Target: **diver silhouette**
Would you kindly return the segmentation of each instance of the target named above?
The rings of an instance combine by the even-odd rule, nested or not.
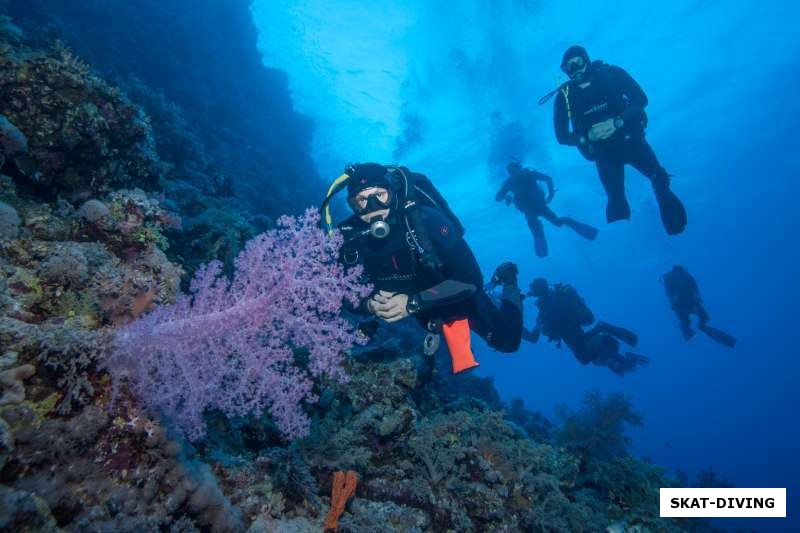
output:
[[[664,287],[672,308],[679,319],[681,329],[684,339],[689,340],[696,334],[690,323],[691,314],[698,317],[698,329],[717,342],[729,348],[734,348],[737,342],[735,337],[723,331],[708,325],[710,317],[703,304],[695,278],[682,265],[676,265],[663,276]]]
[[[594,315],[574,288],[566,284],[556,284],[551,287],[545,278],[537,278],[531,283],[528,295],[536,298],[535,304],[539,311],[536,325],[531,331],[523,330],[523,339],[533,343],[537,343],[541,334],[546,335],[550,341],[566,344],[580,362],[585,365],[590,363],[608,368],[615,373],[621,376],[649,363],[649,358],[632,352],[620,353],[620,340],[633,348],[638,342],[638,336],[630,330],[601,321],[589,330],[583,329],[595,322]]]
[[[495,197],[496,202],[505,200],[508,205],[513,201],[515,207],[525,215],[529,227],[534,239],[535,254],[539,257],[546,257],[548,253],[548,245],[540,217],[545,219],[557,227],[567,226],[584,238],[594,240],[597,236],[598,230],[590,225],[580,222],[570,217],[558,217],[548,205],[554,196],[555,192],[552,177],[528,168],[523,168],[519,162],[513,161],[507,165],[508,177]],[[547,197],[537,182],[544,182],[548,188]]]

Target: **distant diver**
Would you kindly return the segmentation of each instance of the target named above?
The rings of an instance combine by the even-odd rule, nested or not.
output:
[[[539,257],[546,257],[548,253],[548,246],[544,231],[543,225],[539,217],[543,217],[551,223],[558,227],[567,226],[584,238],[594,240],[597,236],[598,230],[590,225],[579,222],[569,217],[558,217],[548,205],[553,198],[555,193],[552,177],[528,168],[523,168],[519,162],[513,161],[507,165],[508,177],[495,197],[496,201],[506,201],[507,205],[513,201],[515,207],[525,215],[529,227],[534,239],[535,254]],[[548,190],[546,198],[542,188],[538,185],[539,181],[544,182]]]
[[[583,329],[595,322],[594,315],[574,288],[567,284],[557,284],[551,287],[545,278],[537,278],[531,283],[528,295],[536,298],[536,305],[539,311],[536,326],[530,331],[523,329],[523,339],[533,343],[538,342],[540,335],[545,334],[551,342],[565,343],[582,364],[593,364],[607,367],[615,373],[621,376],[649,363],[649,358],[632,352],[620,353],[620,340],[631,347],[635,347],[638,341],[637,335],[629,330],[599,320],[593,328],[587,330]]]
[[[606,218],[609,223],[630,218],[631,212],[625,193],[624,166],[630,164],[651,181],[659,207],[661,219],[668,234],[675,235],[683,232],[687,224],[687,214],[682,202],[670,189],[670,175],[661,165],[645,137],[647,118],[644,109],[648,103],[647,96],[633,78],[622,68],[599,61],[591,61],[585,49],[580,46],[572,46],[563,55],[561,68],[571,79],[539,101],[543,105],[551,96],[556,95],[554,110],[554,123],[556,138],[561,145],[576,146],[586,159],[595,162],[600,179],[607,194]]]
[[[522,332],[522,297],[517,282],[517,267],[512,262],[499,265],[492,278],[493,284],[502,286],[502,298],[496,307],[484,289],[482,274],[473,253],[463,238],[463,227],[427,177],[403,167],[384,166],[376,163],[350,165],[331,187],[324,203],[325,223],[332,228],[327,204],[337,191],[347,188],[348,202],[354,214],[337,226],[345,240],[341,250],[341,261],[347,265],[363,265],[366,279],[375,287],[371,296],[363,300],[355,311],[365,315],[373,315],[387,322],[395,322],[413,315],[429,333],[425,342],[427,352],[433,353],[439,343],[439,335],[443,334],[451,356],[453,373],[478,366],[470,347],[470,330],[474,331],[496,350],[509,353],[519,349]]]
[[[723,331],[708,325],[710,317],[703,305],[696,280],[683,266],[675,265],[672,270],[663,275],[665,290],[673,310],[679,319],[682,333],[685,340],[691,339],[696,333],[691,327],[690,316],[695,315],[698,319],[698,329],[720,344],[733,349],[737,341],[735,337]]]

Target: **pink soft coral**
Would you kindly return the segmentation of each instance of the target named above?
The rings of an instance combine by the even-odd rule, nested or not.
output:
[[[116,350],[106,365],[118,384],[123,381],[150,407],[172,415],[190,439],[200,438],[206,433],[202,415],[207,409],[217,409],[231,416],[255,413],[268,409],[278,426],[289,439],[308,434],[310,422],[302,409],[302,403],[317,401],[312,391],[313,379],[325,374],[339,381],[347,379],[341,366],[343,354],[357,339],[351,324],[339,314],[344,299],[354,304],[370,290],[359,282],[360,269],[345,270],[337,260],[341,236],[326,237],[318,227],[319,213],[310,209],[301,218],[283,217],[278,221],[278,229],[266,232],[249,241],[236,260],[236,271],[232,281],[222,276],[222,263],[212,262],[199,270],[191,284],[191,295],[180,295],[174,304],[161,307],[120,330],[116,338]],[[308,350],[307,370],[295,365],[295,349]]]

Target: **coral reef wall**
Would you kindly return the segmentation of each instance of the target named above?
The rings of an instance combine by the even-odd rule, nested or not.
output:
[[[346,350],[347,381],[319,380],[311,392],[320,401],[307,407],[311,435],[290,443],[278,430],[275,413],[255,416],[203,409],[206,439],[190,444],[174,431],[174,420],[139,403],[125,387],[113,388],[107,371],[115,334],[142,314],[175,301],[184,272],[209,258],[228,260],[259,227],[269,227],[276,210],[290,210],[278,187],[270,188],[261,218],[237,202],[228,180],[215,180],[217,166],[248,130],[266,143],[270,137],[231,108],[248,92],[220,99],[219,114],[239,119],[210,133],[194,125],[213,118],[214,111],[188,95],[159,93],[145,83],[161,83],[153,56],[148,82],[127,82],[121,77],[122,59],[105,57],[74,34],[73,45],[126,85],[122,91],[65,45],[36,30],[24,31],[0,11],[0,531],[193,532],[322,531],[325,514],[334,506],[342,531],[710,531],[704,522],[657,519],[657,488],[677,483],[655,466],[631,457],[625,429],[642,421],[625,398],[589,396],[582,412],[562,411],[558,428],[517,401],[506,414],[490,379],[450,374],[446,358],[423,355],[419,328],[409,323],[380,327],[369,344]],[[59,5],[49,1],[13,5],[31,25],[51,8],[65,36],[77,31],[79,21],[92,31],[109,33],[109,41],[164,27],[158,21],[172,9],[144,0],[132,8],[100,0]],[[165,68],[179,66],[180,35],[189,36],[192,20],[175,16],[175,49],[163,48]],[[299,364],[314,365],[319,354],[293,351],[283,341],[274,347]],[[293,158],[274,138],[260,157]],[[344,497],[332,484],[342,471],[355,471]],[[116,20],[101,19],[109,5],[119,7]],[[197,88],[211,100],[215,83]],[[302,327],[324,329],[312,320],[297,320]],[[148,63],[129,50],[131,65]],[[336,344],[308,337],[324,349]],[[327,318],[327,325],[338,332],[345,328]],[[198,67],[195,63],[185,74],[191,80]],[[214,11],[200,6],[196,10],[210,17]],[[342,297],[331,297],[331,313]],[[338,363],[339,349],[327,355]]]
[[[241,199],[251,207],[274,218],[280,212],[297,212],[318,200],[318,182],[308,153],[312,132],[311,121],[293,111],[284,72],[265,68],[256,47],[257,36],[247,0],[197,2],[186,0],[166,2],[142,0],[136,2],[81,0],[66,2],[58,0],[4,1],[0,5],[26,33],[35,33],[43,40],[61,39],[100,74],[124,90],[136,102],[144,106],[156,130],[160,155],[188,175],[204,174],[217,187],[223,187],[229,179]]]

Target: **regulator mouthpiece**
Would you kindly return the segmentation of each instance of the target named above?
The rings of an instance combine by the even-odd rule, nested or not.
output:
[[[391,230],[389,224],[384,221],[385,220],[380,219],[371,223],[369,231],[371,236],[378,239],[382,239],[388,236]]]

